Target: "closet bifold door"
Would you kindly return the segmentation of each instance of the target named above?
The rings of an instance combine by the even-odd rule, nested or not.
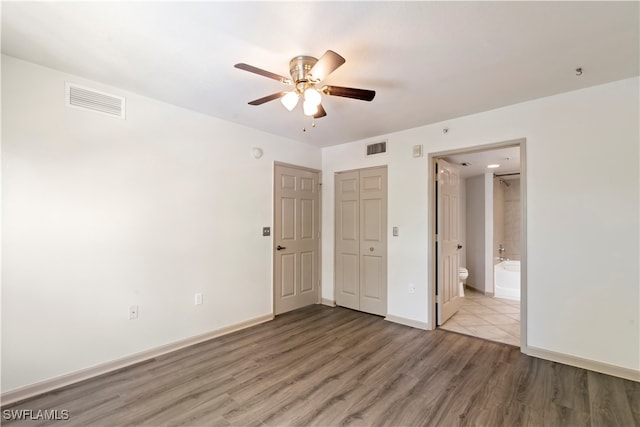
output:
[[[359,309],[360,263],[359,195],[359,171],[339,173],[335,175],[335,269],[336,303],[337,305],[353,309]]]
[[[360,310],[369,313],[386,316],[387,302],[387,172],[386,167],[360,170],[360,299]]]
[[[336,189],[335,212],[336,233],[335,238],[335,262],[336,304],[341,306],[379,315],[386,315],[387,302],[387,167],[377,167],[335,174]]]

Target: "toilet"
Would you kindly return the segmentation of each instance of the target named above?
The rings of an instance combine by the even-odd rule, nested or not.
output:
[[[469,273],[467,269],[463,267],[459,267],[459,296],[464,297],[464,284],[469,275]]]

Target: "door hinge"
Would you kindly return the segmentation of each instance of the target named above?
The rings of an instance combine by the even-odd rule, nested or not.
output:
[[[441,295],[436,295],[436,302],[437,304],[441,304]]]

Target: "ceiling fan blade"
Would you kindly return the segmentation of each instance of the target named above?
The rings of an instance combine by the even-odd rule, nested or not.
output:
[[[243,63],[239,63],[234,65],[234,67],[243,70],[273,79],[285,84],[290,84],[292,83],[291,79],[256,67]]]
[[[327,114],[322,105],[320,103],[318,106],[318,110],[314,116],[312,117],[317,119],[318,118],[325,117]]]
[[[345,97],[355,99],[367,101],[372,101],[375,96],[376,92],[371,90],[334,86],[330,86],[326,85],[322,87],[322,92],[328,95],[335,96]]]
[[[282,97],[288,93],[289,92],[278,92],[249,102],[248,104],[257,106],[273,100],[278,99]]]
[[[327,50],[311,69],[307,75],[307,79],[317,82],[321,81],[347,61],[341,56],[335,52],[330,50]]]

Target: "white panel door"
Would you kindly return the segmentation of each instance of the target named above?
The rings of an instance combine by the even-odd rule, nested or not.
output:
[[[437,325],[441,325],[454,314],[458,311],[461,304],[461,299],[459,293],[459,198],[459,174],[457,168],[440,159],[437,162],[437,171],[438,175],[436,192],[437,214],[436,218],[437,240]]]
[[[360,310],[377,315],[386,315],[387,305],[387,211],[387,168],[382,168],[360,170]]]
[[[280,165],[275,165],[275,176],[274,271],[274,310],[276,315],[312,304],[318,303],[319,297],[319,173]]]
[[[359,172],[336,173],[335,184],[335,245],[336,249],[335,256],[335,273],[336,303],[341,306],[359,310],[360,264],[359,196]]]
[[[336,226],[335,243],[335,264],[336,304],[345,307],[380,315],[386,315],[387,303],[387,216],[387,172],[386,167],[382,167],[335,174],[335,222]]]

